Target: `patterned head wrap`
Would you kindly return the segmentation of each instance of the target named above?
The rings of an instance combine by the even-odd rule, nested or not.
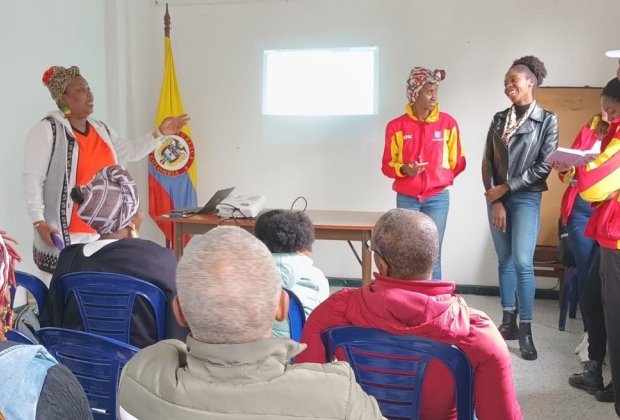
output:
[[[433,71],[420,67],[416,67],[411,70],[407,83],[407,98],[412,104],[416,100],[423,86],[427,83],[437,84],[446,78],[446,71],[437,69]]]
[[[53,66],[44,72],[42,79],[43,83],[50,92],[52,98],[56,103],[62,95],[73,78],[80,75],[80,70],[76,65],[69,68],[65,68],[61,66]]]
[[[0,234],[0,308],[1,308],[11,303],[9,302],[4,302],[5,289],[10,285],[15,285],[14,266],[16,261],[20,261],[21,259],[19,255],[5,239]]]
[[[71,195],[72,199],[80,205],[77,212],[78,217],[100,234],[107,234],[116,232],[128,226],[133,216],[137,213],[139,206],[139,198],[135,181],[129,172],[123,167],[119,165],[111,165],[99,171],[87,185],[74,187]]]

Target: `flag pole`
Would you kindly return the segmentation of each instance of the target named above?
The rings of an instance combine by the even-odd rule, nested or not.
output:
[[[168,3],[166,3],[166,10],[164,18],[164,27],[165,37],[170,37],[170,25],[171,21],[170,16],[168,10]]]
[[[168,9],[168,3],[166,3],[166,9],[164,17],[164,30],[165,36],[166,38],[170,38],[170,26],[171,22],[170,15]],[[167,236],[165,242],[166,248],[172,248],[172,241]],[[174,224],[172,229],[173,233],[173,237],[174,235],[174,231],[175,227]]]
[[[193,207],[197,206],[196,187],[195,151],[189,124],[174,134],[158,139],[158,148],[149,154],[149,214],[166,237],[167,245],[177,246],[174,240],[175,225],[158,219],[161,215],[168,214],[174,209]],[[171,19],[167,3],[164,18],[164,70],[156,117],[154,123],[157,127],[167,117],[174,115],[180,115],[185,113],[176,76],[170,37]]]

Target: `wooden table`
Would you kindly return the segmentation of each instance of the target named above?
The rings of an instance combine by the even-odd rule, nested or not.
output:
[[[370,239],[373,227],[383,213],[379,212],[344,211],[312,210],[305,211],[313,222],[315,229],[315,238],[322,240],[334,240],[347,241],[351,247],[362,267],[362,281],[364,285],[369,283],[371,279],[372,264],[371,253],[365,242]],[[157,221],[174,223],[174,236],[173,247],[178,260],[182,257],[184,244],[183,237],[187,234],[199,234],[204,233],[220,225],[237,225],[253,233],[255,220],[238,219],[234,220],[228,220],[221,218],[214,214],[206,214],[187,217],[172,217],[165,215],[157,217]],[[350,241],[358,241],[362,243],[361,260]]]

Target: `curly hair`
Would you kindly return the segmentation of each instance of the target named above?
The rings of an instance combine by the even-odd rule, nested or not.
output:
[[[264,243],[272,253],[293,253],[304,250],[311,251],[315,237],[313,224],[309,217],[303,212],[299,211],[281,210],[270,210],[262,214],[257,218],[255,226],[255,236]]]
[[[525,70],[528,74],[528,75],[536,80],[536,87],[540,86],[547,75],[547,71],[545,66],[543,62],[538,58],[534,56],[530,55],[531,56],[524,56],[518,59],[514,60],[511,68],[519,66]]]
[[[603,89],[601,96],[604,96],[616,102],[620,102],[620,81],[616,78],[612,78],[606,85]]]
[[[407,209],[397,208],[386,212],[377,222],[373,230],[371,242],[372,247],[389,266],[389,276],[401,280],[424,280],[429,279],[439,252],[439,243],[437,227],[432,219],[423,213]]]

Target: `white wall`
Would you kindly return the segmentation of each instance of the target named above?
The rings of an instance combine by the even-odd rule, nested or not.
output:
[[[32,258],[32,226],[26,213],[21,182],[22,163],[25,155],[24,144],[27,133],[34,124],[56,107],[41,80],[44,71],[52,65],[78,65],[87,78],[95,94],[97,115],[107,119],[106,68],[105,40],[102,1],[68,0],[60,1],[36,0],[0,1],[0,12],[3,22],[0,26],[0,52],[2,59],[0,71],[0,123],[2,154],[2,165],[0,181],[0,228],[8,231],[20,241],[19,250],[24,258],[19,268],[26,271],[37,273]]]
[[[454,185],[443,257],[445,278],[465,284],[496,285],[495,256],[491,245],[479,173],[480,158],[487,127],[494,112],[509,106],[502,87],[503,77],[512,60],[526,54],[538,55],[546,63],[549,73],[547,86],[603,85],[615,72],[616,62],[603,56],[605,50],[618,48],[614,17],[620,10],[617,0],[600,0],[601,12],[588,15],[592,3],[581,0],[557,0],[553,2],[477,0],[448,0],[432,7],[408,0],[371,0],[223,1],[189,5],[181,0],[170,2],[173,47],[177,72],[185,107],[193,119],[191,125],[197,152],[199,201],[205,201],[217,188],[235,186],[238,192],[265,194],[270,207],[287,207],[298,194],[307,197],[310,208],[384,211],[396,205],[390,183],[379,171],[385,123],[403,112],[405,79],[414,65],[447,69],[447,77],[440,90],[441,109],[453,115],[460,124],[469,166]],[[3,128],[14,137],[15,153],[21,159],[23,139],[28,127],[52,105],[39,83],[40,75],[49,63],[80,64],[96,93],[96,114],[126,135],[138,135],[148,130],[154,119],[163,68],[163,6],[152,0],[65,1],[71,8],[72,24],[61,27],[62,36],[52,37],[58,25],[47,16],[53,12],[47,2],[30,0],[2,7],[27,22],[8,21],[10,26],[24,36],[12,37],[7,57],[23,58],[20,66],[3,66],[0,88],[4,113]],[[345,47],[375,45],[379,47],[379,112],[376,116],[329,123],[318,120],[295,127],[313,132],[316,143],[295,144],[295,130],[290,130],[291,145],[275,144],[269,137],[261,112],[262,50],[284,48]],[[320,241],[315,245],[314,260],[329,276],[359,277],[361,271],[346,244]],[[3,192],[11,204],[2,208],[1,226],[11,227],[25,245],[21,248],[29,261],[30,232],[24,212],[20,184],[3,178]],[[146,204],[146,163],[130,166],[140,182]],[[57,53],[45,42],[66,42],[68,38],[78,45]],[[150,221],[143,228],[143,235],[163,243],[162,237]],[[12,85],[6,77],[20,82],[8,103],[3,92]],[[12,161],[5,166],[5,175],[19,173],[19,165]],[[45,9],[39,18],[29,16],[34,3]],[[5,26],[0,29],[0,40],[10,36]],[[95,16],[104,9],[107,23]],[[18,111],[12,108],[15,102],[23,104]],[[539,287],[554,285],[541,281]]]

